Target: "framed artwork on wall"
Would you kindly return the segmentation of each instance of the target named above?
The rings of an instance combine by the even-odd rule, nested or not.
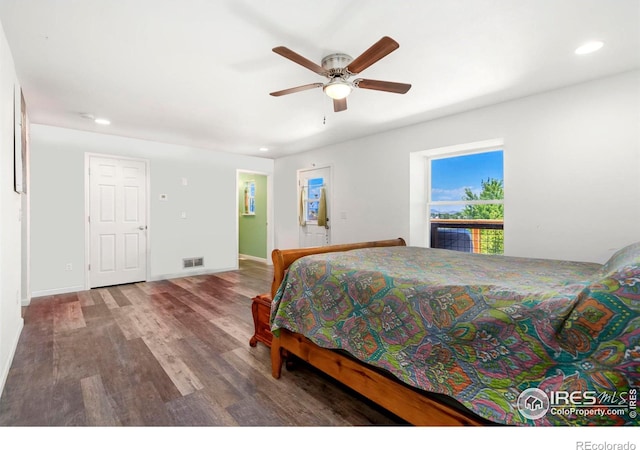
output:
[[[14,89],[14,192],[21,194],[26,193],[26,165],[27,135],[26,106],[20,86],[15,86]]]
[[[255,215],[255,194],[256,186],[255,181],[246,181],[244,185],[243,215]]]

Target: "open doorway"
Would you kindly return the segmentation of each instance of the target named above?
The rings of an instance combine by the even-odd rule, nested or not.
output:
[[[299,231],[299,247],[305,247],[326,246],[331,244],[331,235],[329,222],[330,218],[331,198],[331,166],[317,168],[298,170],[298,189],[299,203],[298,207]]]
[[[256,172],[238,171],[237,182],[238,239],[238,255],[240,259],[247,259],[270,263],[270,257],[272,234],[270,223],[270,207],[269,196],[271,179],[268,175]]]

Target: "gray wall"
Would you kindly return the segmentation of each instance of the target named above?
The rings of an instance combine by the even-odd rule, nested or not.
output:
[[[4,385],[23,324],[21,315],[22,283],[22,236],[21,215],[22,197],[14,191],[14,89],[20,89],[15,71],[13,59],[0,23],[0,392]]]

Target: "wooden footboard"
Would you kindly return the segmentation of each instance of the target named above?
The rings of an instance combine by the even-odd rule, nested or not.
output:
[[[274,335],[271,346],[272,376],[280,379],[284,354],[292,354],[312,365],[362,395],[410,423],[416,425],[456,426],[465,425],[479,425],[487,423],[470,413],[466,414],[459,409],[429,397],[407,386],[396,379],[381,373],[364,364],[332,350],[319,347],[303,336],[281,328]],[[274,250],[272,256],[274,267],[274,278],[272,286],[272,298],[274,298],[288,268],[293,261],[306,255],[350,250],[360,248],[407,245],[402,238],[390,240],[367,242],[352,244],[285,250]]]

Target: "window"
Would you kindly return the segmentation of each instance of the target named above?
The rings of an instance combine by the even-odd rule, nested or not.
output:
[[[494,149],[489,151],[432,157],[428,161],[429,180],[428,197],[428,215],[430,226],[430,239],[431,247],[490,254],[504,254],[504,239],[503,235],[504,213],[503,153],[501,149]]]
[[[306,196],[306,222],[317,222],[318,218],[320,204],[321,190],[324,185],[324,181],[323,178],[313,178],[308,180],[308,183],[305,190],[307,195]]]

